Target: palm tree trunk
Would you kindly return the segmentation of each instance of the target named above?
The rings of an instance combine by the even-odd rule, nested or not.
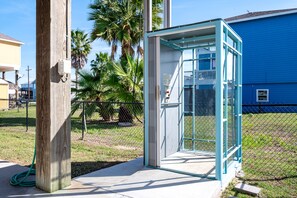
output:
[[[126,60],[127,60],[127,56],[133,56],[131,49],[131,43],[127,41],[122,41],[122,45],[121,54],[122,52],[121,57],[121,59]]]
[[[115,60],[115,54],[117,50],[117,46],[116,41],[112,41],[111,52],[111,60]]]

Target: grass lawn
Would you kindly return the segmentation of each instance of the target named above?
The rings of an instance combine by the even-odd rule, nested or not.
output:
[[[98,119],[94,119],[87,123],[88,129],[84,140],[81,140],[81,119],[75,114],[72,118],[72,132],[71,136],[72,142],[71,148],[72,162],[72,178],[96,170],[133,159],[143,155],[143,127],[141,123],[137,123],[136,121],[134,127],[119,127],[116,122],[112,123],[99,123]],[[29,129],[26,133],[26,122],[25,118],[26,114],[26,109],[20,109],[19,113],[17,110],[1,111],[0,114],[0,159],[6,160],[23,165],[28,165],[31,163],[34,149],[35,129],[35,107],[31,106],[29,109]]]
[[[243,133],[243,168],[245,175],[242,181],[262,188],[262,197],[297,197],[297,137],[297,113],[265,113],[263,114],[244,114],[243,117],[242,129]],[[195,137],[199,139],[215,140],[215,116],[195,116],[195,125],[192,125],[192,116],[186,116],[184,121],[185,129],[185,137],[192,138],[192,127],[195,126]],[[215,151],[215,143],[210,142],[196,141],[196,149],[204,151]],[[227,188],[222,197],[230,197],[234,196],[239,197],[250,197],[247,195],[235,192],[233,188],[238,179],[237,179]],[[185,143],[185,148],[191,149],[192,145],[191,140],[187,140]],[[229,134],[229,139],[231,139],[231,134]]]
[[[243,114],[243,167],[245,175],[242,181],[262,188],[262,197],[296,197],[297,193],[297,114],[291,113],[284,114],[270,113],[264,114]],[[142,155],[143,137],[143,125],[137,122],[133,127],[120,127],[114,123],[103,123],[95,117],[88,121],[88,131],[84,140],[80,140],[81,136],[81,119],[75,114],[72,118],[72,177],[77,176],[95,170],[129,160]],[[30,165],[33,152],[35,124],[35,107],[30,107],[29,112],[29,131],[25,133],[25,109],[15,110],[0,112],[0,159],[4,159],[24,165]],[[196,137],[203,139],[214,139],[214,129],[215,119],[211,116],[196,116],[195,121]],[[249,197],[240,193],[236,193],[233,189],[236,179],[223,194],[223,198],[232,196],[241,197]],[[191,117],[185,118],[185,137],[191,137],[192,133]],[[200,148],[203,150],[214,150],[214,143],[203,143],[198,142],[195,148]],[[186,144],[191,149],[191,142]]]
[[[262,197],[297,197],[297,136],[297,113],[266,113],[264,114],[244,114],[243,117],[243,168],[245,175],[242,181],[262,188]],[[240,198],[249,197],[247,194],[236,193],[233,189],[236,180],[227,188],[222,197],[228,197],[235,196]]]

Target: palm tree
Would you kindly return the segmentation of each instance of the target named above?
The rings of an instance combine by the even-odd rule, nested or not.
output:
[[[136,115],[142,113],[142,106],[141,102],[143,102],[143,87],[144,83],[143,78],[143,67],[144,65],[142,60],[133,59],[131,56],[127,56],[125,61],[113,62],[112,67],[109,67],[110,72],[109,77],[107,81],[105,81],[105,85],[111,88],[110,92],[106,94],[108,100],[122,102],[131,102],[129,103],[121,105],[119,111],[119,122],[133,122],[133,114],[138,121],[143,122]]]
[[[144,67],[143,60],[138,60],[134,59],[130,56],[127,56],[127,60],[124,64],[122,61],[115,63],[114,61],[111,69],[112,73],[109,78],[105,83],[107,86],[111,87],[112,91],[107,94],[108,99],[129,102],[143,102],[143,88],[144,84],[143,77],[143,71]]]
[[[118,27],[117,26],[115,22],[117,20],[117,16],[115,15],[117,7],[117,2],[113,1],[103,0],[98,0],[94,3],[89,5],[89,7],[92,11],[89,16],[89,20],[93,20],[94,22],[93,29],[91,33],[91,40],[93,41],[97,39],[98,38],[100,38],[107,42],[110,47],[111,45],[111,59],[114,60],[114,56],[117,50],[117,47],[118,41],[116,36]]]
[[[89,16],[89,20],[94,21],[93,29],[91,35],[91,39],[94,40],[99,38],[107,42],[111,47],[111,56],[114,60],[114,56],[117,50],[117,47],[120,42],[121,46],[121,57],[125,59],[128,56],[134,56],[134,47],[139,44],[143,36],[143,22],[142,11],[143,9],[142,0],[95,0],[93,4],[90,5],[91,12]],[[153,29],[157,29],[161,25],[162,21],[161,17],[159,15],[162,11],[161,6],[162,0],[155,0],[153,4]],[[140,48],[136,50],[142,51],[142,49]]]
[[[76,72],[76,88],[77,90],[78,75],[78,71],[84,67],[87,62],[87,57],[91,50],[91,42],[88,37],[88,34],[83,33],[85,32],[78,29],[76,30],[72,30],[71,35],[72,40],[71,43],[71,50],[72,50],[71,54],[71,58],[72,66],[75,68]]]
[[[110,58],[107,53],[101,53],[96,55],[96,59],[91,62],[91,71],[82,71],[77,73],[80,77],[78,81],[79,88],[72,88],[72,92],[76,93],[75,98],[71,101],[73,102],[72,109],[72,113],[78,110],[81,105],[75,101],[81,100],[86,101],[93,101],[96,103],[86,103],[85,108],[85,112],[87,117],[91,117],[94,113],[98,113],[102,116],[105,121],[111,121],[114,112],[113,108],[110,104],[101,102],[106,100],[106,95],[112,90],[107,86],[103,83],[109,78],[108,75],[109,75],[108,68],[112,68],[112,64]]]

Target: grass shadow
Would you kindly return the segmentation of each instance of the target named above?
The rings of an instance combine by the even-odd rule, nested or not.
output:
[[[26,126],[26,118],[24,117],[4,117],[6,118],[1,117],[0,122],[0,127],[9,127],[9,126],[13,127],[22,126]],[[32,127],[36,126],[36,118],[33,118],[29,117],[28,120],[28,126]]]
[[[87,127],[88,131],[96,130],[100,129],[101,130],[105,130],[123,128],[131,128],[140,126],[144,126],[142,124],[137,121],[134,121],[132,126],[126,127],[122,127],[118,125],[118,121],[116,120],[111,121],[95,120],[88,120],[87,123]],[[72,131],[79,131],[79,133],[82,129],[82,120],[79,118],[73,118],[72,116],[71,121],[71,125]]]

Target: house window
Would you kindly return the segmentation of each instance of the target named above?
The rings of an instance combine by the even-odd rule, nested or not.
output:
[[[215,53],[207,53],[205,54],[199,54],[199,69],[200,71],[207,70],[215,70],[216,63],[215,58]]]
[[[269,102],[269,89],[257,89],[256,92],[256,101],[259,102]]]

